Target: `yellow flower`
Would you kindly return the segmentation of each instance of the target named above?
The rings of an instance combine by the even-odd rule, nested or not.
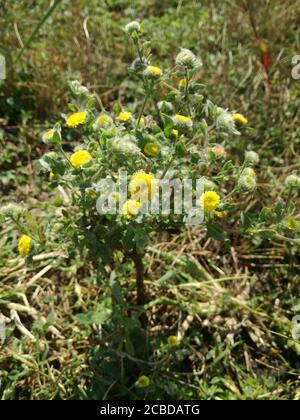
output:
[[[88,151],[82,150],[80,150],[76,152],[71,156],[70,161],[71,163],[74,168],[79,169],[89,162],[92,158],[92,157]]]
[[[110,116],[103,114],[98,117],[97,122],[99,126],[104,126],[108,125],[112,123],[112,120]]]
[[[178,85],[180,90],[184,90],[185,89],[187,84],[187,80],[186,79],[182,79],[180,80]]]
[[[149,200],[154,196],[157,191],[158,187],[158,183],[153,174],[149,173],[149,174],[143,171],[139,171],[133,175],[129,185],[129,191],[132,196],[136,196],[143,204]]]
[[[290,216],[289,216],[287,221],[287,225],[286,225],[289,230],[294,231],[298,231],[299,225],[297,221],[294,217]]]
[[[267,53],[267,48],[266,44],[262,41],[260,41],[258,45],[261,52],[263,53]]]
[[[118,121],[123,122],[127,122],[133,118],[131,117],[133,117],[131,112],[122,112],[118,115],[117,119]]]
[[[50,141],[50,139],[51,141],[54,135],[55,131],[55,130],[52,129],[47,131],[43,134],[42,138],[43,136],[43,141],[46,142]]]
[[[232,116],[234,121],[239,124],[242,125],[247,125],[248,123],[248,119],[242,115],[238,113],[234,113]]]
[[[160,153],[160,147],[157,143],[153,143],[149,142],[151,143],[147,143],[144,148],[144,153],[148,156],[153,157],[157,157]]]
[[[175,129],[173,129],[171,133],[173,136],[177,138],[179,135],[179,131]]]
[[[168,337],[168,342],[169,346],[172,346],[173,347],[178,345],[179,341],[177,337],[173,335]]]
[[[145,388],[149,386],[150,385],[150,381],[149,377],[148,377],[144,375],[140,376],[137,380],[135,384],[138,388]]]
[[[181,114],[176,114],[174,117],[174,123],[180,126],[182,126],[190,128],[193,126],[193,122],[191,118],[187,116],[179,115]]]
[[[129,200],[125,202],[122,208],[122,213],[125,218],[129,220],[134,220],[137,216],[139,212],[141,205],[141,204],[139,201],[135,200]]]
[[[54,173],[51,171],[49,174],[49,180],[52,181],[55,177]]]
[[[254,169],[250,167],[246,168],[245,168],[242,173],[243,176],[249,176],[254,178],[256,177],[256,173]]]
[[[205,211],[210,212],[214,211],[219,205],[221,201],[221,199],[220,197],[216,192],[212,191],[206,191],[208,192],[203,193],[200,198],[200,205]]]
[[[69,116],[66,123],[68,127],[73,128],[75,128],[85,123],[87,119],[87,115],[86,112],[76,112],[78,113],[73,113],[73,114]]]
[[[26,257],[30,252],[32,245],[32,241],[30,237],[26,235],[23,235],[20,239],[18,243],[18,249],[19,253],[22,257]]]
[[[159,67],[153,66],[149,66],[145,69],[145,73],[147,76],[154,77],[161,77],[162,75],[162,71]]]
[[[227,216],[227,212],[225,211],[216,211],[213,213],[217,216],[215,217],[221,218],[225,218]]]

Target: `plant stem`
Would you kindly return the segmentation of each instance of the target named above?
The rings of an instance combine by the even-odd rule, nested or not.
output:
[[[36,35],[52,14],[57,6],[61,3],[62,0],[56,0],[46,13],[38,24],[33,31],[25,43],[25,44],[18,54],[17,53],[16,61],[18,61],[21,57],[24,52],[30,45],[32,41]]]
[[[289,190],[288,195],[285,206],[284,213],[285,214],[287,213],[289,206],[292,196],[292,187],[290,187]]]
[[[175,160],[176,158],[176,154],[174,154],[169,161],[167,166],[164,171],[161,177],[161,180],[164,179],[164,178],[172,165],[172,164]]]
[[[141,255],[137,252],[136,248],[132,254],[132,258],[135,266],[136,271],[136,275],[137,297],[137,302],[138,306],[142,306],[143,307],[146,303],[146,294],[144,282],[144,266],[143,261]],[[145,312],[141,315],[140,319],[142,326],[145,328],[147,324],[147,318]]]
[[[135,130],[137,131],[139,127],[141,119],[143,115],[147,101],[148,101],[148,96],[146,95],[143,102],[142,106],[137,122]]]
[[[144,267],[143,263],[142,258],[135,249],[133,256],[133,260],[135,265],[136,271],[136,275],[137,295],[137,304],[140,305],[144,305],[146,302],[145,296],[144,277]]]

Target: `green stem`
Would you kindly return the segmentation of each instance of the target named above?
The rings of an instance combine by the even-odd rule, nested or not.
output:
[[[172,158],[170,160],[163,173],[160,179],[163,180],[161,179],[165,179],[164,178],[172,165],[172,164],[176,158],[176,154],[174,154]]]
[[[52,14],[57,6],[63,1],[61,0],[56,0],[53,4],[49,9],[45,15],[38,24],[33,31],[25,43],[23,47],[17,55],[16,60],[17,61],[19,60],[24,52],[30,45],[32,41],[36,35],[48,19]]]
[[[132,254],[132,258],[135,266],[136,272],[136,276],[137,298],[137,303],[138,305],[143,307],[147,303],[145,287],[144,280],[144,275],[145,273],[143,261],[141,255],[137,252],[136,248]],[[145,312],[141,314],[140,320],[143,327],[144,328],[146,328],[147,324],[147,317]]]
[[[69,164],[72,169],[73,167],[69,158],[63,149],[61,145],[59,145],[58,149],[60,153],[61,153],[68,163]]]
[[[146,95],[144,99],[142,107],[140,112],[139,115],[136,126],[135,131],[137,131],[139,127],[141,119],[143,115],[147,101],[148,101],[148,96]]]
[[[191,116],[192,115],[189,103],[189,81],[190,83],[188,70],[187,68],[185,69],[186,79],[185,96],[185,100],[189,116]]]
[[[284,214],[286,214],[288,210],[289,205],[292,197],[292,189],[290,186],[289,191],[285,207],[284,212]]]

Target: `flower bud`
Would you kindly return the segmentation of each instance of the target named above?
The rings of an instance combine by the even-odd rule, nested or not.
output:
[[[255,178],[256,177],[256,173],[252,167],[246,167],[242,172],[242,176],[250,176]]]
[[[4,217],[4,218],[9,217],[18,217],[22,215],[24,211],[24,209],[23,207],[13,203],[10,203],[0,208],[0,215]]]
[[[144,152],[147,156],[152,157],[157,157],[160,153],[160,147],[157,143],[151,142],[150,142],[146,144],[144,148]]]
[[[297,189],[300,188],[300,177],[295,174],[292,174],[288,176],[285,181],[285,185],[289,188]]]
[[[111,140],[111,146],[114,152],[116,152],[120,154],[129,155],[136,155],[140,153],[140,150],[136,144],[135,141],[134,137],[127,135],[129,136],[125,136],[122,138],[117,137]]]
[[[257,185],[255,177],[247,175],[243,175],[239,178],[238,182],[238,186],[240,190],[247,192],[251,192],[255,190]]]
[[[203,179],[203,186],[204,192],[209,191],[215,191],[217,189],[217,185],[212,181],[208,179]]]
[[[173,107],[171,103],[166,101],[161,101],[158,103],[158,107],[161,112],[167,114],[169,114],[173,112]]]
[[[214,145],[210,150],[216,158],[221,159],[226,157],[226,152],[225,148],[221,145]]]
[[[236,129],[234,120],[232,114],[228,111],[218,106],[217,110],[215,120],[217,128],[225,130],[233,134],[240,134]]]
[[[140,32],[141,28],[140,23],[137,21],[133,21],[129,23],[125,26],[125,32],[130,35],[131,35],[135,32]]]
[[[256,152],[252,151],[247,151],[245,154],[245,161],[249,164],[254,166],[258,164],[260,160],[259,156]]]
[[[143,57],[142,59],[139,58],[135,59],[131,65],[130,70],[137,73],[142,72],[148,67],[149,63],[147,59]]]
[[[90,95],[90,93],[88,89],[85,86],[81,85],[79,81],[75,80],[76,81],[71,81],[69,82],[69,86],[72,92],[75,96],[85,96]]]
[[[197,58],[193,52],[188,49],[186,49],[182,48],[180,53],[177,55],[176,60],[176,64],[180,66],[185,67],[189,69],[195,69],[201,66],[202,64],[201,60]]]

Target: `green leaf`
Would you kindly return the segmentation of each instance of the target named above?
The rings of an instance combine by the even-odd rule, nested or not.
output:
[[[206,121],[203,119],[200,123],[198,129],[198,130],[201,134],[205,135],[207,134],[207,130],[208,126]]]
[[[168,282],[174,278],[176,277],[177,273],[175,271],[171,270],[168,271],[156,282],[160,285],[162,285]]]
[[[177,92],[175,91],[171,91],[165,96],[164,100],[167,102],[170,102],[171,103],[175,101],[177,96]]]
[[[216,240],[221,241],[226,241],[227,238],[223,228],[222,226],[216,223],[211,222],[211,223],[208,224],[207,227],[208,236]]]
[[[68,105],[68,109],[69,107],[70,111],[75,112],[79,111],[78,110],[78,109],[77,105],[73,103],[69,103]]]
[[[276,205],[274,210],[276,217],[276,221],[279,222],[282,220],[283,216],[283,212],[285,208],[285,204],[283,200],[281,198]]]
[[[194,85],[190,87],[190,92],[193,93],[191,94],[196,93],[204,89],[205,87],[205,85],[204,84],[196,83]]]
[[[174,127],[173,119],[169,116],[165,114],[161,114],[161,116],[164,126],[164,131],[167,137],[168,136],[171,134],[171,133]]]
[[[271,210],[270,208],[264,207],[261,211],[259,217],[260,221],[264,222],[268,220],[269,219],[271,214]]]
[[[84,325],[100,324],[104,324],[109,318],[111,314],[111,310],[107,308],[103,308],[103,310],[95,312],[91,311],[85,314],[84,313],[78,314],[75,317],[78,322]]]
[[[182,141],[178,141],[175,147],[175,152],[178,157],[184,157],[186,155],[187,151],[185,146],[183,142]]]
[[[135,233],[136,235],[135,229],[133,229],[130,225],[124,235],[123,240],[122,240],[124,248],[128,250],[132,250],[134,248],[135,244]]]
[[[113,295],[118,303],[120,304],[124,304],[124,301],[121,287],[117,278],[115,271],[112,271],[109,281],[109,284],[112,290]]]
[[[135,239],[136,247],[138,252],[142,254],[144,253],[146,247],[149,245],[150,241],[149,235],[144,231],[146,230],[141,229],[136,232]]]

